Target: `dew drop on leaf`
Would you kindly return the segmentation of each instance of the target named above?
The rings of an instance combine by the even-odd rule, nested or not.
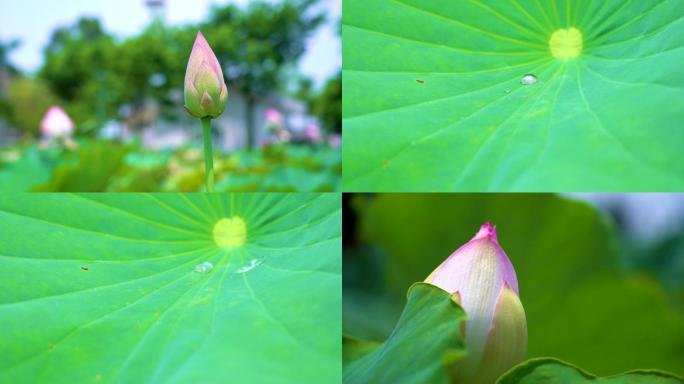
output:
[[[245,273],[251,270],[262,263],[262,261],[260,260],[252,259],[248,265],[243,266],[237,270],[237,273]]]
[[[213,264],[210,262],[205,261],[195,266],[194,271],[200,273],[206,273],[210,272],[213,268]]]
[[[503,91],[507,94],[511,92],[511,89],[509,88],[507,88]]]
[[[538,80],[536,76],[532,74],[527,74],[523,76],[520,81],[522,85],[534,85]]]

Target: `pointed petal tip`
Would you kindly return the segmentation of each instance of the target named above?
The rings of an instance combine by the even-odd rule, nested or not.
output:
[[[198,30],[194,43],[194,46],[199,46],[204,49],[208,49],[211,50],[208,43],[206,39],[201,32],[201,31]]]
[[[496,226],[492,225],[490,221],[486,221],[481,227],[473,239],[489,238],[497,243]]]

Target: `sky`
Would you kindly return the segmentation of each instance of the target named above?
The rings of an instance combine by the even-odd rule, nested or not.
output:
[[[42,49],[47,44],[53,30],[60,26],[71,25],[81,16],[98,16],[106,31],[121,37],[131,36],[140,32],[151,20],[151,15],[145,4],[145,0],[0,0],[0,40],[5,41],[19,39],[22,45],[10,54],[11,62],[25,72],[31,73],[38,69],[42,63]],[[341,14],[341,0],[320,0],[320,5],[326,12],[328,17],[327,24],[319,28],[307,43],[307,51],[298,64],[302,72],[313,79],[318,88],[341,68],[341,43],[336,26]],[[207,17],[211,5],[232,3],[245,6],[250,0],[166,0],[165,20],[169,25],[178,25],[199,22]]]

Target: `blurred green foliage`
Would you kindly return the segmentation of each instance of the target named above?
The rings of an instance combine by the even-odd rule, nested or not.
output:
[[[0,41],[0,69],[7,70],[11,74],[15,75],[19,72],[17,68],[10,62],[9,57],[9,53],[13,50],[17,48],[21,43],[17,40],[11,40],[6,42]]]
[[[528,357],[551,356],[572,362],[600,375],[614,374],[637,368],[656,368],[683,374],[681,363],[684,358],[684,314],[674,306],[656,275],[643,270],[625,269],[620,261],[618,239],[609,221],[594,208],[584,203],[544,194],[393,194],[373,196],[356,195],[351,201],[355,215],[345,218],[345,225],[356,222],[355,231],[345,228],[344,271],[344,329],[349,334],[374,340],[384,340],[394,325],[405,302],[405,291],[414,281],[421,281],[457,248],[469,240],[483,222],[490,220],[497,226],[500,243],[516,268],[522,301],[527,315],[529,334]]]
[[[50,176],[50,166],[51,160],[54,156],[54,151],[42,151],[34,146],[27,147],[21,146],[19,147],[8,147],[0,150],[0,182],[3,192],[12,193],[21,192],[30,190],[32,186],[46,182]]]
[[[284,65],[294,63],[305,51],[305,40],[324,20],[324,15],[311,9],[318,0],[299,0],[274,4],[252,1],[245,11],[233,5],[214,7],[208,21],[200,25],[200,29],[206,31],[208,40],[217,42],[212,47],[220,61],[224,63],[227,68],[225,75],[228,81],[245,94],[254,97],[262,96],[278,84],[278,69]]]
[[[186,192],[203,190],[204,181],[203,153],[197,148],[182,148],[175,151],[155,151],[143,150],[136,144],[123,144],[113,141],[81,139],[75,151],[59,147],[41,148],[32,144],[24,144],[5,148],[0,151],[0,181],[4,191],[75,191],[86,192],[109,191],[135,191],[142,192],[161,191]],[[216,191],[336,191],[340,190],[341,168],[341,154],[339,149],[322,146],[274,145],[258,150],[246,150],[223,154],[215,153]]]
[[[108,70],[119,57],[113,37],[104,31],[98,19],[85,17],[78,20],[74,26],[58,28],[54,32],[44,52],[45,62],[39,73],[40,78],[45,79],[56,93],[64,100],[72,103],[89,99],[93,101],[93,95],[88,92],[89,83],[102,80],[98,78],[104,70]]]
[[[35,134],[39,132],[39,125],[42,118],[42,114],[35,111],[45,111],[51,106],[58,103],[58,99],[44,81],[38,79],[36,80],[24,77],[17,77],[10,85],[8,93],[8,118],[9,122],[17,126],[21,127],[24,132]]]
[[[672,301],[684,313],[684,231],[679,230],[666,235],[652,241],[639,241],[625,234],[620,238],[621,248],[626,267],[631,270],[646,270],[658,277],[668,291]]]
[[[336,77],[329,80],[326,84],[321,94],[316,97],[312,100],[312,112],[321,118],[324,128],[332,132],[342,133],[342,88],[341,73]]]

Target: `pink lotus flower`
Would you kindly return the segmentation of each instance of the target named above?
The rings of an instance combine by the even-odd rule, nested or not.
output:
[[[328,138],[328,145],[333,148],[335,148],[339,147],[342,143],[342,139],[341,135],[337,134],[330,134]]]
[[[265,113],[265,118],[267,123],[270,124],[277,125],[281,125],[283,121],[283,119],[282,115],[277,109],[273,108],[268,108]]]
[[[309,124],[305,130],[304,134],[306,139],[311,142],[314,143],[319,142],[321,138],[321,131],[319,126],[315,124]]]
[[[74,130],[74,123],[64,110],[58,106],[51,106],[45,114],[40,124],[40,131],[48,139],[70,136]]]
[[[527,329],[524,310],[518,296],[518,284],[515,271],[510,261],[498,242],[495,228],[489,223],[485,223],[473,239],[450,255],[425,281],[439,287],[452,294],[466,312],[465,339],[468,350],[467,356],[455,365],[455,378],[457,383],[493,383],[498,376],[524,359],[527,343]]]
[[[225,83],[220,65],[214,53],[203,36],[201,32],[198,31],[187,66],[184,85],[184,95],[185,107],[188,112],[195,117],[200,118],[208,117],[213,118],[217,117],[224,111],[228,95],[227,87]]]

